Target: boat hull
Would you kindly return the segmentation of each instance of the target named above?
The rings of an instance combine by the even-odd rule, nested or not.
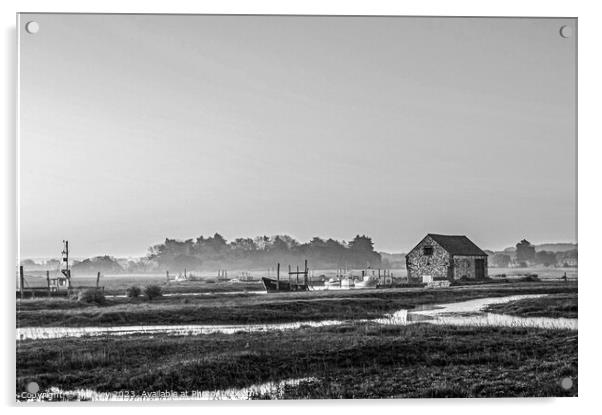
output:
[[[308,285],[306,284],[289,283],[288,281],[282,281],[278,282],[277,280],[269,278],[262,277],[262,281],[265,288],[267,292],[279,292],[302,291],[308,291],[309,289]]]

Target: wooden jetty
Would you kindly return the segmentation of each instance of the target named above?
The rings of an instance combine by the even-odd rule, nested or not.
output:
[[[272,292],[309,291],[309,281],[308,277],[309,271],[307,261],[306,259],[304,265],[304,270],[300,271],[297,265],[296,271],[292,271],[291,266],[288,267],[288,281],[281,281],[280,276],[280,262],[277,265],[276,279],[266,277],[262,277],[262,281],[265,288],[268,293]],[[303,281],[299,281],[299,276],[303,275]],[[293,276],[296,278],[293,280]]]

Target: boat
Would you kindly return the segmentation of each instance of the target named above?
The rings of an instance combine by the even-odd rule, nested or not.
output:
[[[365,275],[362,280],[357,280],[355,283],[355,288],[373,288],[377,287],[378,283],[378,279],[372,276],[366,275]]]
[[[309,289],[308,284],[299,283],[284,281],[279,281],[275,279],[264,277],[262,277],[262,281],[265,288],[267,292],[289,291],[308,291]]]
[[[342,279],[340,284],[341,288],[351,288],[355,287],[355,281],[352,279],[348,277],[346,277]]]
[[[333,278],[332,278],[329,280],[324,282],[324,286],[327,288],[339,288],[341,285],[341,280]]]

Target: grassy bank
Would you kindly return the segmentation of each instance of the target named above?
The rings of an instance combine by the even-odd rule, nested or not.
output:
[[[24,300],[17,303],[17,323],[18,327],[81,326],[104,326],[150,324],[224,324],[267,323],[302,321],[316,321],[328,319],[342,319],[347,320],[377,318],[400,309],[410,309],[419,305],[463,301],[477,298],[506,296],[520,294],[542,294],[577,293],[577,285],[572,283],[539,283],[492,284],[483,286],[456,287],[441,289],[385,289],[280,293],[265,295],[217,295],[193,297],[165,297],[150,301],[139,299],[116,298],[110,299],[103,305],[90,305],[64,299],[46,299]]]
[[[109,392],[124,390],[137,392],[215,390],[294,378],[314,377],[315,379],[285,388],[284,398],[352,398],[540,396],[575,396],[577,392],[577,333],[573,331],[515,328],[449,327],[424,324],[396,327],[357,323],[348,325],[264,333],[247,333],[173,337],[140,335],[114,338],[79,338],[20,342],[17,351],[17,392],[22,392],[28,382],[35,381],[44,389],[53,386],[68,390],[83,388]],[[569,376],[574,382],[572,389],[566,390],[560,386],[560,380]]]
[[[577,292],[574,293],[567,293],[555,294],[541,298],[531,299],[524,299],[502,304],[498,304],[490,305],[486,311],[494,313],[507,314],[526,317],[547,317],[556,318],[560,317],[569,318],[578,318],[578,303]]]

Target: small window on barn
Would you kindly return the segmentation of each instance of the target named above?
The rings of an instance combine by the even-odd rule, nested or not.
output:
[[[428,256],[432,256],[433,254],[433,247],[431,246],[427,246],[423,247],[423,255]]]

